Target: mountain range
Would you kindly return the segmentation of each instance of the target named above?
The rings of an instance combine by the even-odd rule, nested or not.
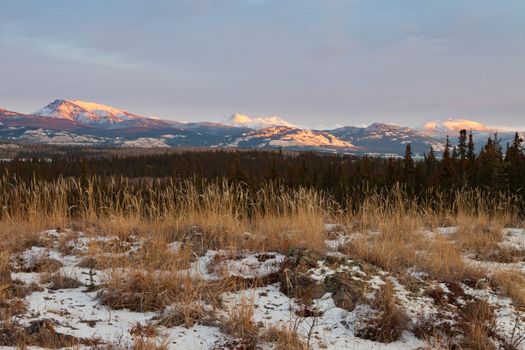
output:
[[[382,123],[374,123],[365,127],[347,126],[329,130],[317,130],[298,127],[276,116],[266,117],[252,117],[241,114],[234,114],[223,123],[211,122],[179,122],[138,115],[124,110],[97,103],[75,100],[57,99],[41,109],[31,114],[20,113],[0,108],[0,141],[14,143],[114,147],[214,147],[307,150],[338,153],[357,154],[366,154],[380,156],[403,156],[407,143],[411,144],[413,153],[417,156],[429,151],[431,145],[438,154],[444,149],[444,143],[448,134],[454,144],[460,129],[465,129],[473,132],[478,148],[484,143],[489,135],[498,132],[503,144],[512,139],[515,131],[510,128],[495,128],[474,121],[463,119],[451,119],[427,122],[419,128],[414,128]]]

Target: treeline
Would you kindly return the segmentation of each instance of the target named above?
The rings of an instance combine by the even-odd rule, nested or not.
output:
[[[241,183],[256,191],[270,181],[292,188],[307,187],[318,189],[330,194],[339,202],[344,203],[350,197],[358,201],[365,190],[387,190],[400,184],[415,198],[425,198],[438,194],[445,198],[460,190],[478,189],[487,193],[504,193],[516,195],[521,208],[525,208],[525,157],[521,137],[517,134],[511,144],[501,145],[497,134],[487,140],[480,153],[476,153],[472,135],[462,130],[457,140],[447,139],[441,158],[436,156],[432,147],[422,160],[413,160],[410,148],[407,144],[405,157],[397,159],[320,154],[312,152],[290,153],[279,151],[244,151],[208,150],[134,156],[122,156],[114,155],[102,157],[54,156],[47,158],[15,159],[0,162],[0,171],[16,181],[51,180],[73,177],[79,179],[97,176],[101,182],[124,178],[130,186],[139,186],[154,179],[160,184],[190,179],[198,183],[202,181],[227,181]]]

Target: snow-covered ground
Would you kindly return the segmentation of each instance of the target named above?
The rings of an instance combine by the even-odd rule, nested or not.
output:
[[[336,249],[352,241],[348,236],[340,235],[326,242],[329,252],[301,273],[313,285],[323,286],[329,279],[344,277],[364,290],[365,299],[356,301],[355,306],[342,308],[338,300],[338,291],[333,289],[328,292],[321,288],[308,305],[283,290],[282,282],[283,268],[292,258],[273,252],[239,252],[208,250],[204,255],[196,257],[185,270],[191,277],[203,281],[219,281],[227,277],[251,280],[267,278],[267,282],[250,288],[224,292],[220,295],[221,305],[215,321],[204,324],[197,323],[188,328],[184,326],[164,327],[155,322],[163,311],[136,312],[124,309],[113,309],[101,303],[100,296],[111,273],[115,273],[115,268],[82,267],[86,257],[93,257],[92,245],[119,247],[119,253],[125,258],[143,250],[144,238],[132,237],[122,240],[115,236],[95,236],[80,232],[51,230],[41,233],[45,246],[34,246],[12,255],[10,262],[13,280],[28,285],[34,284],[33,292],[23,297],[27,310],[19,315],[14,315],[12,321],[25,328],[37,320],[50,320],[56,332],[102,344],[113,344],[124,347],[132,347],[137,327],[155,324],[156,332],[145,336],[172,349],[212,349],[237,348],[235,336],[225,333],[220,324],[241,305],[248,303],[253,305],[252,320],[262,331],[270,327],[293,328],[299,337],[312,349],[409,349],[424,348],[430,341],[416,337],[414,329],[422,320],[432,320],[437,323],[455,325],[458,309],[472,298],[486,300],[494,310],[498,336],[509,340],[514,332],[525,333],[525,327],[520,318],[520,312],[508,298],[502,297],[488,286],[470,286],[459,284],[460,293],[445,283],[423,281],[416,272],[411,275],[417,286],[409,288],[400,278],[380,269],[371,267],[346,257]],[[408,315],[410,325],[395,342],[383,343],[361,338],[356,333],[362,321],[375,312],[370,308],[369,303],[386,283],[393,285],[397,306]],[[56,289],[42,277],[50,274],[37,269],[43,263],[57,265],[56,273],[81,282],[69,288]],[[524,249],[525,233],[523,229],[506,229],[503,244],[519,249]],[[513,267],[525,273],[525,263],[521,261],[511,264],[490,263],[490,268]],[[429,295],[428,288],[439,288],[448,302],[439,303]],[[433,235],[454,235],[458,229],[449,227],[436,230]],[[183,250],[183,242],[172,242],[168,246],[173,255]],[[256,348],[272,349],[275,345],[261,340]],[[268,278],[279,274],[280,278]]]

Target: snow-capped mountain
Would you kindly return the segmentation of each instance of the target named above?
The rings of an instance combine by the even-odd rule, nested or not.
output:
[[[423,154],[429,151],[431,145],[438,152],[443,149],[443,144],[441,140],[424,134],[414,129],[391,124],[378,123],[374,123],[366,127],[344,127],[332,130],[329,130],[330,133],[342,140],[353,143],[356,146],[369,151],[368,153],[393,154],[403,154],[407,144],[410,143],[414,153]]]
[[[231,139],[225,146],[233,147],[252,148],[271,148],[308,149],[314,148],[324,150],[334,150],[336,149],[348,151],[355,151],[359,149],[349,142],[344,141],[339,139],[335,136],[326,131],[321,131],[297,128],[285,126],[275,126],[257,130],[252,130],[244,133],[239,137]]]
[[[423,125],[420,129],[423,134],[430,136],[441,137],[449,135],[456,135],[460,130],[464,129],[470,132],[470,131],[478,133],[493,133],[498,131],[507,131],[501,129],[507,129],[505,128],[501,128],[493,127],[474,121],[466,119],[447,119],[445,120],[441,120],[428,122]]]
[[[489,137],[493,137],[496,132],[502,146],[503,147],[513,139],[516,131],[520,131],[509,127],[491,126],[471,120],[465,119],[447,119],[445,120],[431,121],[418,128],[420,133],[425,137],[432,138],[437,140],[442,143],[449,135],[452,146],[456,143],[460,130],[466,130],[468,133],[473,132],[473,137],[477,151],[479,151],[486,142]]]
[[[233,114],[224,124],[237,127],[244,127],[252,129],[261,129],[273,126],[279,126],[296,127],[291,123],[286,121],[277,116],[257,117],[251,117],[246,115],[240,114]]]
[[[0,142],[86,146],[125,147],[223,147],[304,150],[387,156],[404,154],[406,145],[410,143],[414,154],[421,155],[429,151],[431,145],[437,153],[443,150],[446,137],[449,134],[452,145],[456,143],[459,130],[466,129],[473,132],[477,150],[483,145],[489,135],[497,131],[503,146],[513,138],[515,131],[508,128],[496,128],[465,119],[454,119],[430,122],[417,129],[391,124],[375,123],[365,127],[347,126],[331,130],[316,130],[299,128],[278,117],[250,117],[245,115],[235,114],[225,123],[204,122],[177,122],[146,117],[120,109],[96,103],[74,100],[57,99],[38,111],[31,114],[24,114],[0,108]]]
[[[159,122],[164,123],[157,119],[140,116],[126,111],[105,105],[96,103],[77,100],[71,100],[57,99],[40,110],[33,112],[32,115],[69,120],[74,121],[86,126],[97,127],[119,127],[140,126],[145,127],[157,125]]]

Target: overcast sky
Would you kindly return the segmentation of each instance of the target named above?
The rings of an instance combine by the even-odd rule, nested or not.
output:
[[[30,113],[57,98],[80,99],[108,104],[137,113],[178,120],[221,120],[236,112],[251,115],[277,115],[294,123],[307,126],[359,125],[379,121],[416,126],[428,120],[463,117],[494,125],[525,126],[525,0],[267,0],[96,0],[82,1],[60,0],[0,0],[0,107]]]

